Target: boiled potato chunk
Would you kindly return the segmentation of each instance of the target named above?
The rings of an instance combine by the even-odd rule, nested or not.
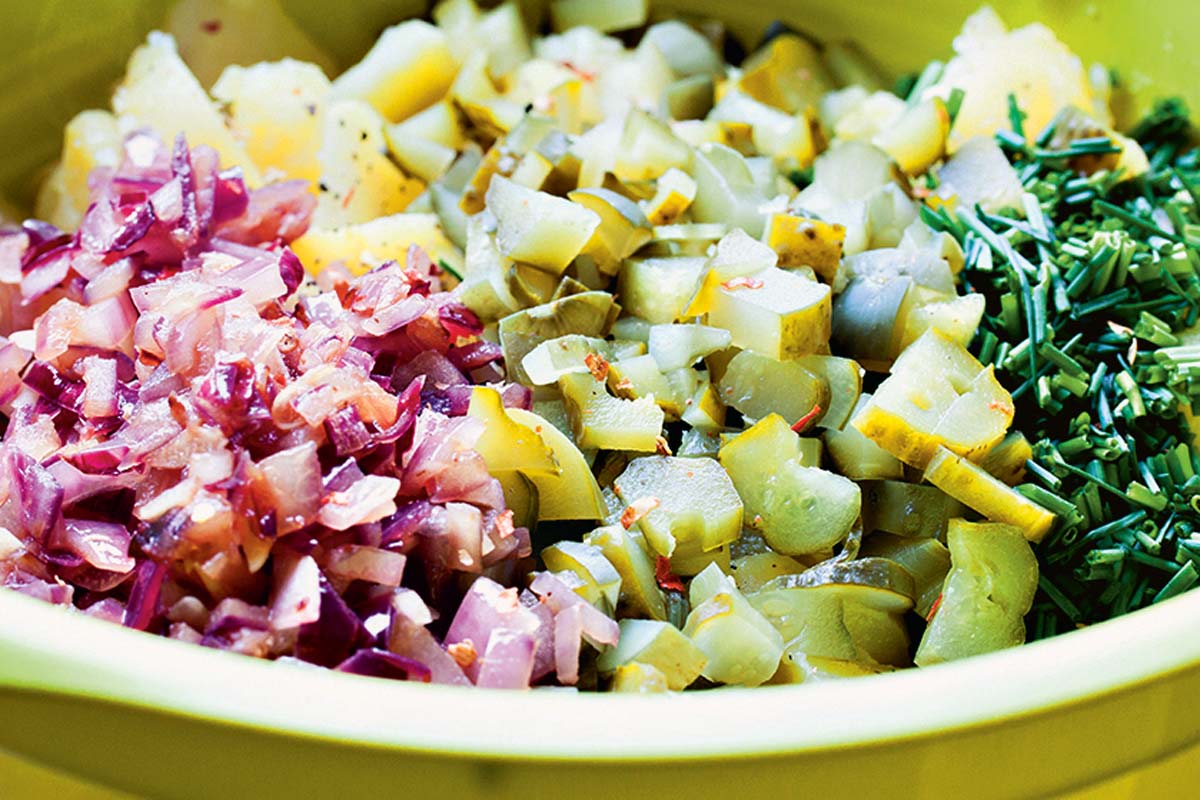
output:
[[[145,44],[135,50],[129,61],[124,79],[114,92],[112,106],[124,130],[150,127],[169,145],[180,132],[184,134],[190,147],[206,144],[217,151],[223,166],[240,166],[249,184],[260,183],[259,171],[243,146],[227,127],[217,107],[180,57],[173,36],[156,31],[150,33]]]
[[[747,600],[736,587],[733,581],[715,565],[710,565],[694,579],[690,588],[692,607],[683,631],[704,655],[707,661],[701,673],[711,681],[733,685],[756,686],[767,681],[776,672],[783,650],[783,641],[778,632]]]
[[[90,203],[89,176],[96,167],[116,167],[122,156],[122,138],[117,119],[108,111],[90,110],[77,114],[66,126],[61,160],[53,175],[43,185],[39,193],[35,211],[38,217],[46,220],[65,230],[76,229]]]
[[[744,504],[747,526],[762,533],[771,549],[785,555],[802,555],[825,551],[844,539],[858,518],[861,508],[861,494],[856,484],[839,475],[799,464],[799,438],[780,415],[772,414],[721,446],[719,461],[727,471]]]
[[[1014,526],[1022,530],[1031,542],[1040,542],[1052,528],[1056,520],[1055,515],[991,475],[974,463],[944,447],[938,447],[925,470],[924,478],[947,494],[993,521]]]
[[[606,674],[632,662],[647,664],[657,668],[665,675],[670,689],[676,691],[684,690],[699,677],[707,662],[705,654],[686,636],[670,623],[653,620],[622,619],[620,623],[620,637],[617,646],[602,653],[596,664],[600,672]]]
[[[663,593],[657,583],[655,565],[646,551],[640,535],[617,524],[596,528],[584,537],[584,542],[599,548],[621,577],[619,607],[631,614],[656,620],[667,620],[667,611]]]
[[[687,170],[692,162],[692,149],[683,141],[674,135],[669,127],[662,121],[640,110],[633,110],[627,116],[618,147],[613,172],[618,179],[628,182],[656,179],[670,169]]]
[[[368,222],[377,218],[402,212],[424,188],[423,182],[407,177],[387,156],[383,120],[368,104],[357,100],[345,100],[331,104],[325,116],[322,144],[319,153],[321,165],[321,185],[314,225],[318,227],[333,227]]]
[[[329,228],[312,228],[290,246],[310,273],[316,274],[334,262],[342,262],[353,274],[362,274],[390,259],[405,265],[409,248],[414,245],[421,247],[435,263],[443,260],[455,268],[461,268],[463,264],[462,254],[444,234],[435,214],[400,213],[372,219],[366,222]]]
[[[786,267],[810,266],[824,282],[831,283],[837,271],[845,238],[845,228],[839,224],[778,212],[770,218],[765,234],[765,243],[779,254],[779,266]]]
[[[951,524],[947,536],[952,567],[944,583],[939,603],[920,643],[914,660],[921,666],[977,655],[1021,644],[1025,641],[1024,615],[1030,610],[1038,581],[1038,562],[1020,529],[1010,525],[990,523],[970,523],[956,519]]]
[[[589,374],[568,374],[559,378],[558,385],[563,395],[577,444],[584,449],[626,450],[637,452],[653,452],[657,450],[664,420],[663,411],[649,398],[626,400],[612,396],[606,391],[604,383],[596,380]]]
[[[535,474],[529,478],[537,488],[540,519],[546,521],[584,519],[603,519],[607,512],[601,491],[583,454],[575,444],[555,426],[538,414],[519,408],[508,408],[505,413],[514,421],[530,429],[540,436],[551,452],[560,471],[557,475]]]
[[[391,27],[384,31],[363,59],[340,76],[333,84],[334,98],[366,101],[390,122],[397,122],[411,116],[442,98],[448,91],[457,73],[458,63],[445,33],[434,26],[419,20],[410,20]]]
[[[711,551],[736,540],[742,530],[743,504],[728,474],[716,461],[709,459],[693,459],[663,456],[649,456],[633,460],[613,483],[614,489],[624,504],[637,508],[638,501],[653,507],[636,522],[653,550],[660,555],[670,557],[689,544],[694,551]]]
[[[228,66],[212,89],[212,96],[227,105],[231,127],[244,144],[249,157],[262,170],[274,170],[291,179],[304,179],[316,184],[322,174],[318,154],[321,143],[323,114],[330,90],[330,82],[318,66],[289,59],[260,63],[249,67]]]
[[[581,585],[575,587],[575,592],[610,616],[615,610],[620,594],[622,578],[600,548],[594,545],[568,540],[564,540],[542,550],[540,555],[547,569],[555,572],[566,571],[572,572],[580,579]]]
[[[559,275],[582,250],[601,223],[599,215],[579,204],[520,186],[501,176],[493,177],[486,194],[486,206],[497,218],[496,242],[500,251],[509,258],[525,262]]]
[[[718,383],[719,396],[722,402],[752,419],[762,419],[773,413],[781,415],[790,426],[817,408],[824,409],[831,407],[830,385],[797,361],[777,361],[750,351],[745,350],[736,354],[728,363]]]
[[[734,345],[781,361],[827,350],[831,329],[831,292],[828,286],[777,268],[769,268],[741,280],[726,281],[718,287],[707,320],[710,325],[731,331]]]
[[[1002,438],[1012,420],[1014,412],[1011,397],[996,380],[991,366],[985,368],[960,345],[931,329],[910,346],[893,365],[891,375],[881,384],[868,404],[854,416],[851,425],[905,463],[923,468],[940,445],[957,453],[967,455],[983,452]]]

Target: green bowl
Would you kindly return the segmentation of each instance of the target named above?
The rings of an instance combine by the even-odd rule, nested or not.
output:
[[[273,796],[326,798],[384,793],[423,797],[727,797],[733,794],[983,798],[1058,794],[1159,762],[1200,740],[1200,591],[1049,641],[958,663],[859,680],[806,686],[716,690],[676,696],[585,695],[565,690],[494,692],[394,683],[266,662],[154,638],[0,591],[0,765],[8,753],[103,786],[154,798]],[[102,104],[129,51],[151,27],[163,24],[167,4],[148,0],[52,1],[6,8],[0,46],[0,189],[14,203],[28,202],[36,173],[58,150],[63,122],[83,107]],[[1102,59],[1120,69],[1144,100],[1173,92],[1195,101],[1200,52],[1189,41],[1200,20],[1200,4],[1023,0],[998,7],[1011,25],[1041,18],[1088,61]],[[750,43],[770,19],[781,18],[821,36],[853,36],[887,70],[910,68],[943,53],[973,3],[929,0],[911,8],[892,3],[722,2],[707,0],[673,5],[726,18]],[[413,10],[409,4],[369,0],[336,8],[317,2],[284,2],[299,31],[320,43],[343,64],[364,50],[380,27]],[[0,773],[0,796],[92,796],[51,773],[20,765]],[[265,20],[282,9],[245,0],[223,0],[236,17]],[[271,25],[261,24],[250,43],[256,55],[277,57]]]

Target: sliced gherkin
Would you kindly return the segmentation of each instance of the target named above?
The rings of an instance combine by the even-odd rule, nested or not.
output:
[[[649,398],[626,400],[612,396],[606,391],[604,383],[598,381],[590,374],[568,374],[559,378],[558,385],[563,396],[577,444],[584,449],[618,450],[640,452],[653,452],[658,449],[664,418],[663,411]]]

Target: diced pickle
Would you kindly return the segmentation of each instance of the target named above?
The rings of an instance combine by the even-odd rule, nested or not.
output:
[[[612,191],[601,188],[588,188],[570,192],[567,198],[599,215],[600,223],[582,251],[595,258],[601,271],[609,275],[616,274],[623,259],[627,258],[652,238],[651,226],[642,210],[636,203]]]
[[[854,278],[837,297],[832,307],[832,342],[837,351],[853,358],[869,369],[879,371],[886,370],[896,355],[893,344],[896,339],[901,312],[915,284],[910,275],[895,276],[870,276]]]
[[[663,412],[651,399],[624,400],[608,394],[604,383],[598,381],[590,374],[568,374],[559,378],[558,384],[563,396],[576,441],[581,448],[588,449],[623,450],[639,452],[653,452],[658,449],[658,438],[661,434],[664,420]]]
[[[783,640],[778,632],[745,598],[730,579],[714,565],[693,580],[693,584],[719,583],[718,591],[701,600],[693,591],[693,608],[683,629],[708,660],[701,674],[710,680],[733,685],[756,686],[765,682],[776,672],[783,650]],[[705,580],[710,577],[718,577],[717,581]]]
[[[770,551],[744,556],[733,560],[731,564],[731,573],[740,591],[747,594],[758,591],[762,586],[780,575],[797,574],[804,571],[810,566],[794,558]]]
[[[823,379],[829,386],[829,399],[827,405],[822,406],[822,412],[815,422],[822,428],[843,429],[860,399],[862,385],[862,369],[855,360],[827,355],[808,355],[796,360],[797,363],[819,378]]]
[[[909,593],[913,586],[912,578],[899,565],[879,559],[866,559],[860,562],[845,562],[840,569],[821,574],[819,568],[797,575],[786,575],[769,582],[749,600],[779,630],[790,650],[810,655],[859,661],[866,660],[900,666],[908,662],[908,639],[902,616],[914,606]]]
[[[864,532],[881,531],[907,537],[924,537],[941,538],[950,519],[962,515],[964,505],[936,487],[893,480],[873,481],[864,481],[860,484],[863,494],[863,520]]]
[[[729,346],[731,338],[729,332],[720,328],[701,325],[664,324],[651,327],[649,334],[648,349],[662,371],[666,372],[672,370],[691,367],[698,360],[714,352],[724,349]]]
[[[517,408],[505,410],[512,420],[532,430],[540,436],[552,453],[561,473],[555,475],[533,475],[529,478],[537,488],[539,519],[546,521],[581,519],[599,520],[605,518],[607,512],[601,491],[583,454],[569,438],[547,420],[532,412]]]
[[[765,242],[778,253],[780,267],[811,267],[824,282],[832,283],[840,262],[846,229],[841,225],[779,212],[772,216],[767,226]]]
[[[876,532],[865,539],[862,551],[863,557],[881,557],[891,559],[906,569],[912,576],[914,581],[915,605],[914,610],[922,617],[928,616],[937,597],[941,592],[944,580],[950,568],[950,555],[946,546],[936,539],[926,538],[911,538]]]
[[[497,174],[490,182],[485,201],[488,209],[496,216],[498,225],[496,239],[499,250],[510,258],[528,263],[559,275],[579,253],[602,222],[595,212],[570,201],[523,187]]]
[[[934,329],[962,345],[967,346],[975,334],[985,309],[985,297],[980,294],[957,295],[941,293],[918,286],[906,298],[905,308],[900,312],[900,322],[896,329],[900,339],[894,344],[895,353],[901,352],[928,330]]]
[[[617,290],[625,312],[656,324],[671,323],[682,317],[683,310],[694,293],[706,260],[701,257],[664,257],[626,260],[621,267]]]
[[[564,374],[591,372],[587,363],[589,356],[607,359],[613,358],[611,344],[605,340],[594,337],[571,334],[543,342],[528,353],[522,360],[521,365],[533,386],[545,386],[553,384]]]
[[[953,520],[947,534],[952,567],[944,583],[940,601],[918,648],[915,660],[921,666],[967,657],[1021,644],[1025,641],[1024,616],[1030,609],[1038,581],[1038,562],[1020,529],[1011,525]]]
[[[729,280],[748,277],[776,265],[778,258],[775,252],[761,242],[752,238],[740,229],[735,229],[720,237],[712,256],[707,259],[699,285],[695,289],[695,293],[683,311],[683,315],[688,317],[704,315],[713,308],[716,295],[722,284]]]
[[[568,334],[601,337],[607,334],[617,311],[611,295],[604,292],[590,291],[573,295],[511,314],[500,320],[498,328],[499,337],[511,380],[526,383],[530,380],[521,366],[523,358],[542,342]]]
[[[612,672],[624,665],[633,662],[651,665],[660,670],[666,677],[669,688],[676,691],[683,690],[699,677],[707,661],[705,656],[688,637],[666,621],[623,619],[620,623],[620,637],[617,646],[602,653],[597,662],[597,666],[601,674]]]
[[[615,671],[610,691],[624,693],[664,693],[669,691],[666,675],[656,667],[636,662],[631,662],[618,667]]]
[[[852,425],[846,425],[843,430],[828,429],[823,432],[822,437],[831,459],[838,472],[854,480],[902,478],[904,474],[904,464],[861,433]],[[871,394],[862,394],[852,413],[852,417],[868,404],[871,398]]]
[[[774,412],[792,424],[819,407],[824,409],[830,406],[830,388],[828,383],[809,370],[800,361],[779,361],[748,351],[741,351],[729,361],[718,383],[719,396],[722,401],[752,419],[761,419]]]
[[[977,459],[979,466],[1002,482],[1012,486],[1022,481],[1025,474],[1027,461],[1033,456],[1031,445],[1022,433],[1014,431],[1009,433],[1003,440]]]
[[[799,464],[799,438],[780,415],[771,414],[721,447],[720,463],[728,472],[744,503],[747,527],[760,531],[774,551],[788,555],[808,554],[826,550],[845,538],[861,511],[861,500],[858,485],[839,475]]]
[[[614,489],[625,505],[639,508],[639,502],[649,509],[637,522],[647,541],[658,554],[671,557],[678,548],[689,546],[694,551],[714,550],[735,540],[741,531],[743,511],[742,503],[727,473],[716,461],[662,456],[635,458],[614,482]]]
[[[899,117],[874,137],[873,143],[889,154],[907,175],[920,175],[944,155],[951,122],[943,100],[938,97],[932,97],[907,108]]]
[[[622,579],[618,572],[598,546],[569,540],[564,540],[542,550],[540,556],[547,569],[557,572],[568,571],[574,573],[583,583],[574,590],[581,596],[607,614],[612,614],[616,608],[620,594]]]
[[[940,446],[925,468],[924,478],[946,493],[993,521],[1018,527],[1031,542],[1040,542],[1052,528],[1056,520],[1055,515],[991,475],[976,464]]]
[[[537,432],[515,421],[507,414],[498,391],[492,387],[477,386],[472,389],[468,411],[468,415],[485,422],[484,431],[473,448],[484,458],[489,471],[494,473],[518,470],[529,476],[557,476],[561,471],[551,451]]]
[[[700,386],[685,403],[685,408],[680,418],[702,434],[717,433],[725,427],[726,407],[721,401],[718,393],[712,382],[703,379]]]
[[[687,398],[662,372],[653,357],[647,354],[612,362],[609,366],[607,378],[609,386],[617,397],[625,399],[634,399],[645,398],[651,400],[673,418],[678,418],[684,411]]]
[[[657,584],[655,566],[637,536],[617,523],[596,529],[584,537],[585,543],[598,547],[621,577],[619,608],[632,614],[658,620],[667,620],[667,613],[662,591]]]
[[[692,167],[692,175],[697,185],[696,197],[692,205],[692,216],[698,222],[714,222],[734,225],[755,238],[761,235],[763,228],[763,218],[758,209],[766,199],[755,183],[754,178],[745,160],[737,151],[719,144],[705,144],[695,150]]]
[[[901,460],[923,469],[939,445],[963,455],[981,453],[1001,439],[1012,420],[1014,411],[1011,397],[997,381],[990,364],[986,369],[960,345],[931,330],[909,347],[893,365],[890,376],[879,386],[870,402],[854,416],[852,423],[859,431]]]
[[[673,223],[687,210],[695,197],[697,187],[694,180],[686,173],[676,168],[671,168],[656,180],[656,192],[652,198],[644,202],[643,209],[649,222],[656,227]]]
[[[828,286],[777,268],[771,268],[754,274],[742,281],[734,280],[724,282],[717,288],[708,317],[708,324],[730,330],[734,345],[780,360],[794,359],[812,353],[827,352],[831,328],[831,292]]]
[[[798,648],[791,648],[785,651],[778,670],[768,683],[772,685],[808,683],[876,675],[891,670],[887,667],[858,661],[807,655]]]

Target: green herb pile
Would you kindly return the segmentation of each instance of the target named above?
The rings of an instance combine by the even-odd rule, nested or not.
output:
[[[1024,220],[973,209],[922,208],[925,222],[956,237],[967,255],[963,278],[967,290],[984,293],[990,304],[971,349],[984,364],[992,363],[1017,402],[1017,424],[1034,447],[1021,492],[1060,516],[1057,527],[1037,549],[1041,567],[1040,590],[1029,619],[1029,639],[1043,638],[1152,604],[1193,587],[1200,576],[1200,459],[1194,454],[1187,412],[1200,414],[1200,152],[1195,148],[1185,106],[1177,100],[1163,102],[1131,132],[1151,161],[1148,173],[1123,182],[1118,171],[1085,172],[1079,164],[1119,150],[1108,137],[1076,139],[1063,149],[1050,149],[1055,123],[1027,145],[1021,112],[1010,97],[1011,130],[996,135],[1025,186]]]

